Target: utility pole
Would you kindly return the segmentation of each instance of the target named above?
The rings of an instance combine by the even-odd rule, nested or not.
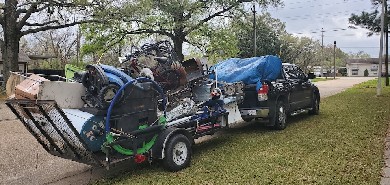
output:
[[[253,14],[253,31],[254,39],[253,37],[254,42],[253,40],[254,45],[253,47],[254,49],[253,54],[255,58],[256,56],[256,52],[257,48],[256,43],[256,13],[255,4],[255,0],[253,3],[253,10],[252,8]]]
[[[333,68],[334,68],[333,73],[333,77],[335,80],[336,76],[336,61],[335,63],[336,59],[336,41],[334,41],[334,59]]]
[[[323,41],[324,35],[324,31],[322,27],[321,32],[321,69],[320,71],[322,76],[323,74],[323,70],[324,54],[324,50],[323,52],[324,48],[324,44]],[[327,73],[326,78],[327,80],[328,75]]]
[[[384,20],[385,42],[385,82],[386,86],[389,86],[389,75],[388,58],[388,26],[388,15],[387,4],[387,0],[384,0],[384,9],[385,7]],[[381,72],[382,74],[382,71]]]
[[[325,32],[322,27],[321,32],[321,37],[322,41],[321,39],[321,46],[323,50],[324,44],[323,45],[324,32]]]
[[[382,71],[382,67],[383,51],[383,41],[384,23],[384,3],[385,5],[384,1],[386,0],[383,0],[382,5],[381,23],[380,41],[379,61],[379,70],[378,75],[377,92],[377,96],[380,96],[382,93],[381,75]]]

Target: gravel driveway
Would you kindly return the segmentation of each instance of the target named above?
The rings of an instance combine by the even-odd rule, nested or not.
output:
[[[0,103],[0,177],[0,184],[84,184],[88,184],[91,180],[95,180],[108,173],[103,169],[93,169],[89,166],[63,159],[48,154],[25,128],[20,121],[16,120],[15,117],[2,101]],[[344,77],[334,80],[316,82],[320,90],[322,99],[340,92],[356,84],[369,80],[374,78],[365,78],[359,77],[355,78],[349,77]],[[119,167],[115,170],[110,172],[108,175],[118,173],[119,169],[131,168],[131,165],[125,165],[123,168]]]

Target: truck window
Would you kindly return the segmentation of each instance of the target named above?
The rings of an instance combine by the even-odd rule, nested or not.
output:
[[[291,65],[287,65],[283,68],[285,72],[287,78],[292,79],[301,79],[301,80],[305,79],[305,75],[301,69],[297,66]]]

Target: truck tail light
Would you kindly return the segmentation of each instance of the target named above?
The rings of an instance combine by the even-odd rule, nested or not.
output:
[[[258,91],[258,101],[264,101],[268,100],[268,96],[269,88],[268,84],[262,84],[262,86]]]

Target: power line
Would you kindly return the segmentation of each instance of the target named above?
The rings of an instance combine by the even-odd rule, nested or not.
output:
[[[345,47],[341,46],[343,47],[337,47],[340,48],[381,48],[379,47],[375,46],[377,47],[373,46],[365,46],[359,47],[360,46],[349,47]]]
[[[305,19],[320,18],[333,17],[343,15],[349,15],[353,13],[361,13],[357,11],[365,11],[369,9],[364,9],[362,10],[353,10],[345,11],[333,12],[314,14],[309,14],[293,16],[279,17],[282,18],[290,20],[300,20]]]
[[[283,7],[281,8],[277,7],[273,8],[269,8],[269,10],[292,10],[296,9],[311,8],[322,7],[327,6],[331,6],[344,4],[351,3],[357,3],[367,1],[365,0],[357,0],[353,1],[346,1],[334,3],[317,4],[308,6],[304,6],[288,8]],[[317,1],[307,1],[310,2],[319,2]]]

